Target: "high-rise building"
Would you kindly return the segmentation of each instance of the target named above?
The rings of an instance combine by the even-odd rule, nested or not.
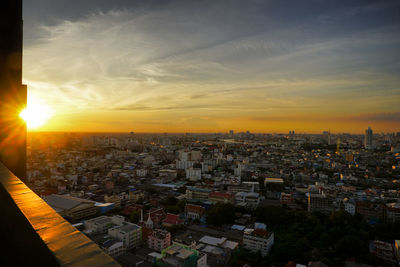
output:
[[[323,135],[323,139],[327,142],[328,145],[331,145],[331,136],[330,131],[324,131],[322,135]]]
[[[371,128],[372,127],[368,127],[368,128],[365,132],[365,139],[364,144],[366,149],[371,149],[375,148],[373,146],[373,132]]]

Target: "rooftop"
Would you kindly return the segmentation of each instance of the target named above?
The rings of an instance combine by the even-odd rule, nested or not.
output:
[[[140,228],[141,228],[141,227],[137,225],[132,223],[124,222],[125,223],[121,226],[115,227],[118,229],[123,232],[129,232],[134,231]]]
[[[58,209],[67,210],[71,209],[81,204],[95,204],[95,202],[94,201],[78,198],[65,195],[61,195],[51,194],[53,195],[46,196],[43,198],[48,204],[54,208]]]

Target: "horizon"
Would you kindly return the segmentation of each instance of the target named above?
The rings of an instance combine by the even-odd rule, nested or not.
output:
[[[83,131],[48,131],[32,130],[28,130],[28,134],[32,133],[35,134],[76,134],[130,134],[130,131],[120,132],[117,131],[113,132],[101,131],[93,132],[87,131],[89,132]],[[224,132],[221,131],[217,132],[158,132],[142,132],[134,131],[133,134],[229,134],[229,130]],[[255,132],[249,131],[250,134],[260,135],[264,134],[275,135],[273,134],[280,135],[289,135],[289,132]],[[323,130],[319,132],[300,132],[294,131],[294,135],[322,135],[324,131]],[[345,134],[356,135],[365,135],[365,131],[356,133],[344,132],[339,132],[325,131],[335,135],[341,135]],[[395,134],[399,132],[377,132],[372,129],[374,135],[385,134]],[[234,135],[239,134],[246,133],[247,131],[234,131]]]

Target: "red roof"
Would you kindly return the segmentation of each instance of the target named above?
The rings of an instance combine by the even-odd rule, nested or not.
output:
[[[262,229],[255,229],[253,233],[253,234],[257,236],[266,237],[268,236],[268,232],[266,230]]]
[[[174,214],[168,213],[166,218],[163,221],[163,223],[171,225],[176,225],[183,224],[184,220],[180,219],[179,216]]]
[[[150,215],[152,221],[157,224],[161,222],[165,217],[165,213],[163,209],[164,208],[153,208],[155,207],[151,208],[149,212],[145,217],[146,221],[149,215]]]
[[[214,198],[225,198],[229,199],[233,198],[233,195],[229,193],[221,192],[210,192],[209,195],[209,197]]]
[[[195,213],[202,214],[204,213],[204,209],[203,207],[198,205],[186,204],[185,209],[186,212],[190,212]]]
[[[141,205],[136,204],[134,205],[130,205],[126,207],[123,211],[123,214],[127,216],[129,216],[132,212],[139,211],[144,207]]]

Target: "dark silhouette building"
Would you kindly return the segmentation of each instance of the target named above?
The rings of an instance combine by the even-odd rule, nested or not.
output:
[[[22,18],[22,0],[2,0],[0,3],[0,102],[0,161],[4,164],[16,175],[23,180],[26,175],[26,125],[19,117],[19,113],[26,107],[26,86],[22,84],[22,29],[23,25]]]

